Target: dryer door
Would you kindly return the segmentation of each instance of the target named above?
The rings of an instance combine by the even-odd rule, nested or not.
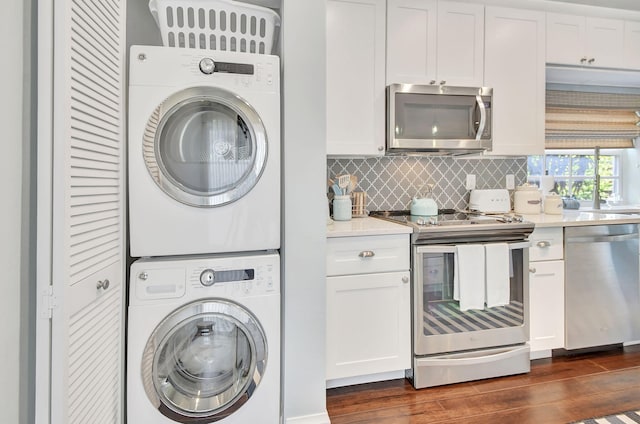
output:
[[[236,303],[219,299],[207,299],[188,304],[178,309],[163,320],[151,335],[143,351],[141,376],[147,395],[155,407],[164,415],[174,421],[184,423],[209,423],[225,418],[237,410],[251,397],[261,381],[267,362],[267,344],[264,332],[254,315]]]
[[[257,183],[266,164],[268,143],[265,127],[257,112],[242,98],[226,90],[213,87],[194,87],[176,93],[168,98],[154,110],[146,126],[143,138],[143,156],[149,173],[158,186],[171,197],[185,204],[202,207],[215,207],[233,202],[247,194]]]

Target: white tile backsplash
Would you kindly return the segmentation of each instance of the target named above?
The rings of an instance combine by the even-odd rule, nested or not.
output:
[[[358,159],[327,159],[327,174],[329,178],[346,173],[356,175],[359,181],[356,191],[365,191],[368,197],[367,210],[385,210],[408,209],[410,201],[426,183],[433,184],[432,196],[440,208],[467,209],[468,193],[465,187],[466,174],[476,175],[476,188],[505,188],[505,178],[507,174],[514,174],[516,186],[526,182],[527,172],[527,161],[525,157],[504,159],[478,158],[468,159],[433,156],[416,157],[410,156],[391,156],[387,157]]]

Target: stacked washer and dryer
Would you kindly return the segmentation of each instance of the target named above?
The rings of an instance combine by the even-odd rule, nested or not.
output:
[[[130,268],[127,349],[127,418],[129,423],[218,423],[223,424],[278,423],[280,415],[280,187],[280,69],[278,56],[242,52],[153,46],[132,46],[130,52],[129,105],[129,202],[130,254],[137,259]]]

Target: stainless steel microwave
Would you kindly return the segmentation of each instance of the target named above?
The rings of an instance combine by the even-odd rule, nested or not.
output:
[[[392,84],[387,87],[386,105],[387,111],[386,128],[387,126],[386,153],[393,154],[427,153],[451,155],[476,153],[492,149],[492,89],[484,87],[464,87],[400,84]]]

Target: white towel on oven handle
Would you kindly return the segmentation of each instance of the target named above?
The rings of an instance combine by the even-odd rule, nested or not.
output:
[[[483,244],[461,244],[456,246],[456,251],[454,261],[454,299],[459,301],[459,307],[462,312],[471,309],[484,309],[485,301],[485,249]]]
[[[485,279],[486,289],[486,303],[488,308],[507,305],[510,301],[510,251],[507,243],[492,243],[484,245],[485,251],[486,275]]]

